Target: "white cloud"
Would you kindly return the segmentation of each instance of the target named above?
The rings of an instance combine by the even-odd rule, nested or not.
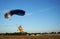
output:
[[[41,10],[39,10],[39,12],[43,12],[51,10],[57,7],[51,7]]]
[[[32,15],[32,13],[26,13],[26,16],[28,16]]]

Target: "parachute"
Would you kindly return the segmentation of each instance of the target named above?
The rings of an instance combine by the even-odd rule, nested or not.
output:
[[[4,15],[6,17],[4,18],[9,18],[15,14],[20,16],[24,16],[25,15],[25,11],[24,10],[16,9],[17,10],[12,10],[8,12]]]

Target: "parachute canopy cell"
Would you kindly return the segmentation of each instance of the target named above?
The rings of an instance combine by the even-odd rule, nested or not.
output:
[[[8,12],[4,15],[6,17],[4,18],[9,18],[15,14],[20,16],[24,16],[25,15],[25,11],[24,10],[16,9],[17,10],[12,10]]]

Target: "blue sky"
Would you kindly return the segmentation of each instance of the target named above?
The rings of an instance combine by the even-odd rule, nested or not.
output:
[[[30,33],[35,32],[56,32],[60,31],[60,0],[0,0],[0,33],[11,32],[19,32],[18,29],[18,28],[21,24],[25,32],[32,32]],[[4,14],[9,11],[14,9],[21,9],[26,11],[26,15],[24,16],[13,15],[11,18],[7,19],[4,18]]]

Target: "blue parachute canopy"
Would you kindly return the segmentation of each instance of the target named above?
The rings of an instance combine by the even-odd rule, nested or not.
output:
[[[24,10],[16,9],[17,10],[12,10],[8,12],[5,14],[5,18],[9,18],[15,14],[20,16],[24,16],[25,15],[25,11]]]

